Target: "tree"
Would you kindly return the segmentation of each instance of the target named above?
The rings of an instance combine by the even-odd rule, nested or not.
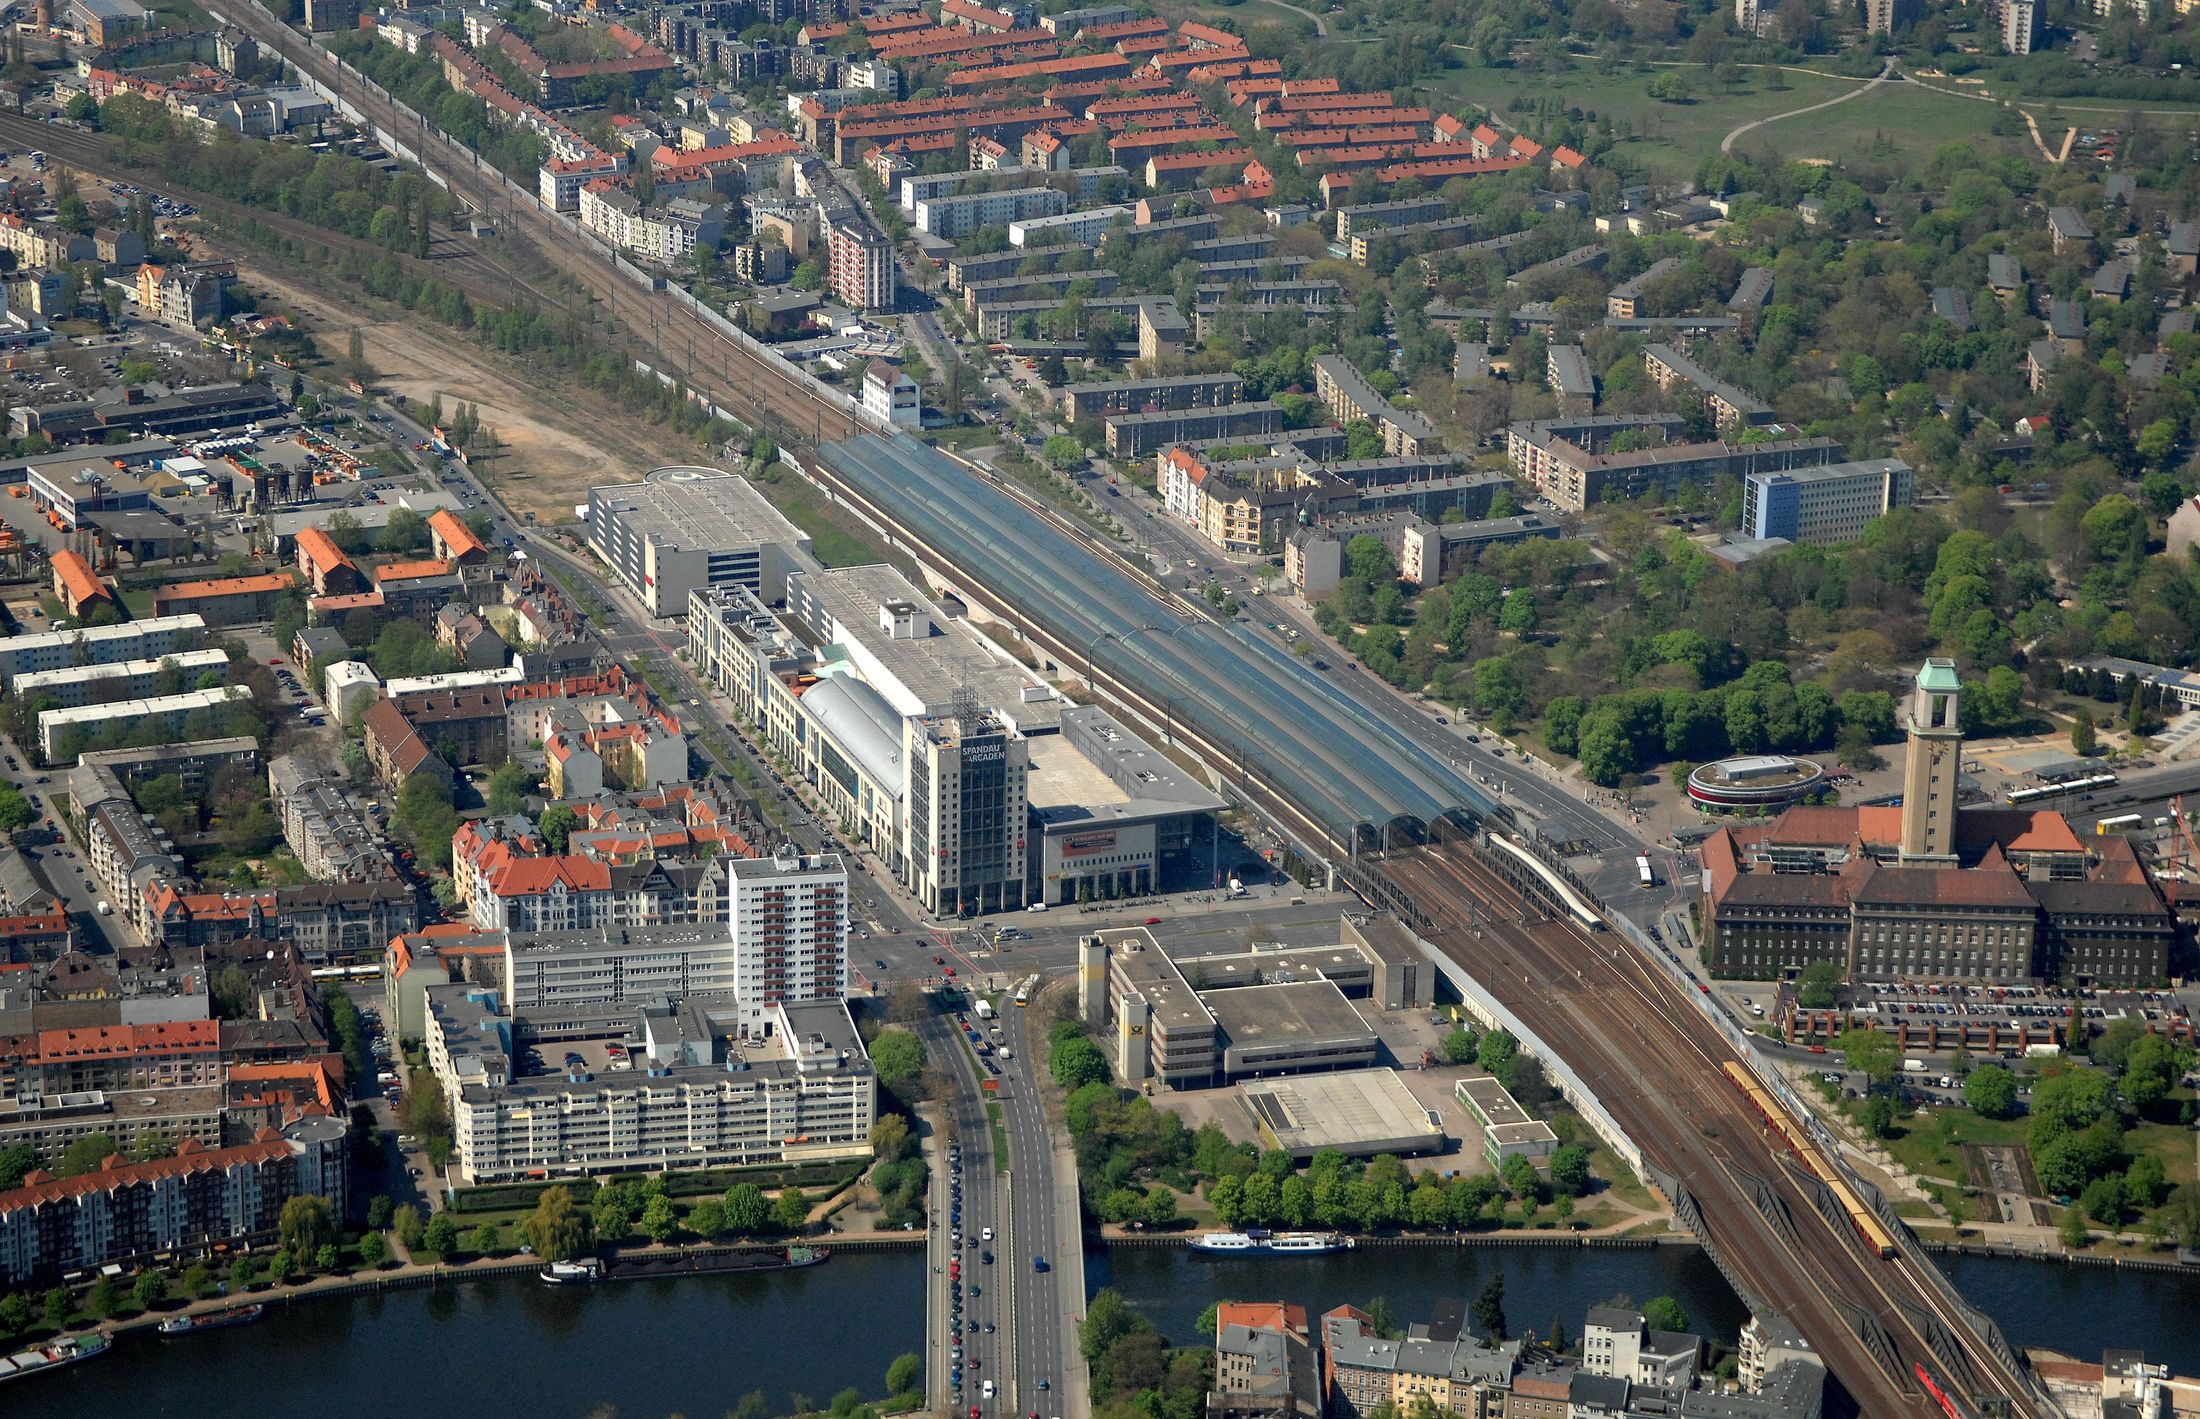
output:
[[[1471,1064],[1476,1060],[1479,1042],[1473,1031],[1462,1027],[1453,1029],[1445,1037],[1440,1046],[1440,1051],[1446,1063],[1457,1065]]]
[[[1532,1161],[1524,1156],[1516,1154],[1505,1159],[1500,1171],[1500,1177],[1507,1191],[1515,1198],[1524,1200],[1536,1196],[1540,1186],[1540,1178]]]
[[[428,1221],[423,1234],[423,1247],[441,1258],[448,1258],[458,1248],[460,1235],[456,1220],[447,1212],[438,1212]]]
[[[881,1086],[895,1090],[919,1078],[926,1064],[926,1049],[917,1035],[910,1030],[890,1027],[881,1031],[872,1042],[870,1053],[874,1075]]]
[[[1472,1305],[1472,1321],[1477,1330],[1500,1341],[1507,1339],[1507,1323],[1504,1308],[1505,1283],[1503,1271],[1498,1271],[1490,1276],[1477,1295]]]
[[[11,1335],[20,1335],[28,1330],[34,1315],[34,1307],[29,1295],[23,1292],[12,1292],[0,1301],[0,1330]]]
[[[1646,1324],[1650,1329],[1676,1333],[1684,1332],[1689,1329],[1690,1317],[1678,1301],[1669,1296],[1658,1296],[1646,1303],[1642,1310]]]
[[[1079,1326],[1080,1351],[1089,1363],[1096,1362],[1119,1341],[1145,1328],[1145,1320],[1133,1312],[1113,1288],[1104,1288],[1093,1297]]]
[[[1835,1042],[1849,1067],[1863,1073],[1873,1086],[1883,1088],[1892,1082],[1899,1070],[1900,1060],[1899,1048],[1890,1033],[1862,1028],[1853,1028],[1842,1033]]]
[[[1891,1137],[1896,1119],[1896,1111],[1893,1099],[1884,1093],[1872,1095],[1865,1104],[1864,1121],[1871,1135],[1880,1138]]]
[[[1106,1082],[1111,1074],[1105,1055],[1089,1040],[1080,1035],[1066,1040],[1055,1046],[1050,1062],[1050,1072],[1057,1085],[1066,1091],[1072,1091],[1087,1084]]]
[[[889,1396],[898,1396],[914,1391],[922,1377],[922,1362],[920,1356],[914,1353],[905,1353],[896,1357],[886,1371],[886,1388]]]
[[[1963,1088],[1966,1105],[1983,1117],[1994,1119],[2007,1119],[2015,1115],[2018,1093],[2016,1075],[2000,1064],[1988,1064],[1975,1070],[1965,1079]]]
[[[133,1301],[140,1310],[150,1310],[166,1301],[169,1295],[169,1282],[165,1274],[157,1270],[147,1270],[140,1273],[133,1284],[131,1293]]]
[[[278,1241],[298,1256],[313,1256],[323,1244],[335,1240],[336,1230],[329,1202],[324,1198],[309,1193],[288,1198],[279,1214]]]
[[[725,1208],[722,1201],[715,1199],[707,1199],[695,1204],[691,1209],[687,1222],[689,1229],[706,1241],[715,1241],[726,1234]]]
[[[1829,1009],[1837,1003],[1837,991],[1845,976],[1841,962],[1829,959],[1814,962],[1805,968],[1799,980],[1798,1003],[1806,1009]]]
[[[896,1163],[914,1152],[915,1137],[906,1120],[899,1114],[883,1114],[874,1123],[869,1136],[875,1157],[883,1162]]]
[[[2097,738],[2093,716],[2088,708],[2080,706],[2073,717],[2070,737],[2073,751],[2080,756],[2089,756],[2095,753],[2097,748]]]
[[[807,1225],[810,1203],[801,1188],[790,1185],[782,1189],[773,1202],[773,1219],[782,1230],[799,1233]]]
[[[288,1247],[278,1247],[271,1257],[269,1267],[270,1278],[279,1286],[289,1284],[297,1275],[299,1264],[295,1254]]]
[[[1512,1087],[1516,1077],[1518,1047],[1517,1040],[1507,1031],[1500,1029],[1483,1036],[1477,1048],[1476,1063],[1508,1090]]]
[[[54,1169],[57,1176],[64,1178],[79,1176],[92,1171],[101,1165],[104,1159],[117,1151],[117,1145],[113,1135],[105,1133],[94,1133],[72,1141],[64,1150]]]
[[[519,813],[524,806],[526,797],[535,788],[535,775],[522,764],[506,758],[490,775],[485,792],[486,804],[491,814],[498,817],[506,817]]]
[[[739,1235],[754,1235],[764,1231],[770,1219],[770,1202],[760,1187],[752,1183],[741,1183],[728,1190],[724,1199],[727,1230]]]
[[[370,1269],[377,1269],[385,1263],[388,1257],[388,1245],[382,1233],[376,1230],[363,1235],[358,1242],[358,1253],[362,1265]]]
[[[1058,470],[1065,470],[1082,461],[1085,456],[1083,444],[1074,436],[1066,434],[1056,434],[1048,437],[1042,445],[1041,454],[1048,465]]]
[[[545,1190],[531,1213],[520,1222],[521,1235],[538,1256],[547,1261],[565,1261],[578,1258],[591,1248],[592,1218],[588,1211],[578,1206],[569,1186],[559,1185]]]
[[[8,1191],[21,1186],[24,1176],[39,1165],[38,1152],[27,1144],[19,1144],[0,1151],[0,1191]]]
[[[1666,71],[1654,76],[1646,86],[1646,93],[1657,101],[1677,104],[1690,102],[1692,95],[1691,87],[1676,72]]]
[[[1589,1155],[1585,1147],[1575,1144],[1561,1147],[1554,1151],[1549,1160],[1549,1175],[1553,1187],[1566,1196],[1578,1196],[1585,1192],[1590,1181]]]
[[[550,805],[537,823],[545,844],[553,854],[564,854],[571,831],[579,824],[578,816],[572,808],[562,803]]]
[[[2081,1249],[2086,1245],[2089,1238],[2084,1215],[2078,1206],[2065,1207],[2058,1225],[2058,1237],[2065,1247],[2072,1250]]]
[[[84,1305],[85,1310],[96,1319],[107,1319],[114,1315],[120,1304],[120,1288],[112,1277],[102,1275],[95,1281],[86,1294]]]
[[[641,1231],[654,1242],[661,1245],[669,1242],[678,1229],[678,1222],[671,1200],[664,1196],[652,1197],[644,1207],[640,1221]]]
[[[1397,575],[1395,563],[1387,547],[1380,537],[1365,533],[1354,536],[1345,546],[1344,555],[1347,574],[1376,585],[1394,581]]]

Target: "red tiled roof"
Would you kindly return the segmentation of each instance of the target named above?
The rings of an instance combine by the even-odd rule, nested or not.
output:
[[[487,552],[486,546],[463,520],[447,508],[437,510],[428,519],[429,528],[440,537],[453,556],[463,556],[473,551]]]
[[[244,1165],[272,1162],[287,1157],[289,1145],[268,1129],[260,1140],[237,1147],[209,1150],[191,1139],[179,1144],[175,1156],[138,1163],[114,1163],[94,1172],[66,1179],[56,1179],[44,1174],[33,1174],[44,1179],[0,1194],[0,1215],[68,1198],[79,1197],[141,1183]]]
[[[82,556],[72,550],[64,548],[56,552],[51,559],[51,566],[73,608],[78,604],[110,595],[105,585]]]

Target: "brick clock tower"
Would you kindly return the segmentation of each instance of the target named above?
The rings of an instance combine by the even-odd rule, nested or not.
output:
[[[1928,658],[1916,676],[1907,714],[1907,745],[1899,859],[1906,863],[1952,863],[1956,860],[1954,839],[1962,742],[1958,705],[1960,683],[1953,661],[1945,658]]]

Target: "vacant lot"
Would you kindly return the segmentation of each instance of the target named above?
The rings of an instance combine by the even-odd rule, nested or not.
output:
[[[1716,154],[1725,135],[1743,124],[1817,104],[1860,89],[1866,81],[1754,66],[1742,68],[1742,78],[1728,93],[1700,66],[1662,66],[1650,72],[1623,70],[1607,75],[1582,67],[1557,78],[1537,72],[1464,68],[1445,73],[1430,88],[1456,105],[1480,105],[1508,118],[1514,98],[1537,100],[1562,92],[1569,107],[1607,117],[1632,135],[1621,141],[1619,152],[1654,177],[1692,177],[1704,158]],[[1866,155],[1876,140],[1892,149],[1926,151],[1946,141],[2003,142],[1992,135],[1993,106],[1890,83],[1848,103],[1750,131],[1737,146],[1744,153],[1770,152],[1784,158],[1853,158]],[[1645,89],[1655,74],[1680,73],[1695,95],[1690,102],[1677,104],[1651,99]]]

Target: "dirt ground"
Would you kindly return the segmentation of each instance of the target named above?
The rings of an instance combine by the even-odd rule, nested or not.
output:
[[[420,318],[362,319],[350,309],[261,266],[252,265],[246,280],[310,317],[323,350],[340,353],[349,328],[359,327],[366,362],[378,373],[377,388],[425,404],[441,393],[447,410],[464,401],[476,405],[482,424],[494,430],[505,447],[496,458],[475,464],[515,511],[532,511],[546,525],[570,520],[590,485],[634,481],[649,467],[696,460],[697,450],[683,439],[622,416],[615,407],[559,381],[557,406],[525,387],[500,356],[479,351],[458,336],[422,325]]]

